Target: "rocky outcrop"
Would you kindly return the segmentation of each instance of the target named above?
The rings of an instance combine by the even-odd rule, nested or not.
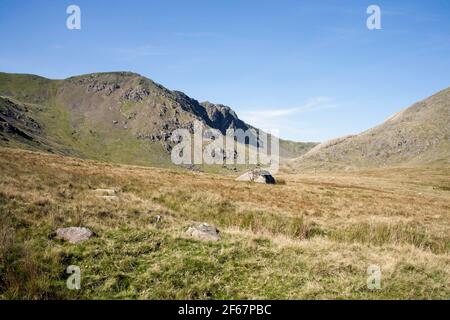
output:
[[[0,96],[0,139],[7,141],[9,137],[31,144],[38,145],[41,143],[34,137],[42,135],[42,126],[35,120],[31,117],[27,106],[24,104],[16,102],[8,98]]]
[[[141,87],[136,87],[138,88],[133,88],[129,89],[124,93],[122,97],[123,99],[132,101],[137,102],[143,101],[145,98],[149,96],[150,92],[146,89]]]
[[[249,126],[238,118],[237,114],[229,107],[221,104],[213,104],[209,102],[204,102],[200,104],[205,108],[209,119],[212,124],[212,126],[222,132],[222,134],[226,134],[226,129],[241,129],[245,131],[251,128]]]

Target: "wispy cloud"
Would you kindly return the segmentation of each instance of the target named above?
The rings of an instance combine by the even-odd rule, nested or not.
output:
[[[325,97],[317,97],[312,99],[311,99],[301,106],[289,108],[269,109],[254,111],[244,112],[245,116],[249,116],[255,118],[267,118],[282,117],[305,112],[335,108],[336,106],[333,99]]]
[[[279,132],[281,137],[285,137],[295,140],[302,140],[304,139],[316,141],[320,138],[320,128],[313,128],[308,124],[301,121],[299,115],[308,112],[314,112],[327,110],[337,108],[337,105],[334,99],[325,97],[317,97],[307,101],[307,102],[300,106],[288,108],[269,109],[265,109],[243,112],[241,112],[240,117],[248,123],[254,126],[268,131],[275,130]]]

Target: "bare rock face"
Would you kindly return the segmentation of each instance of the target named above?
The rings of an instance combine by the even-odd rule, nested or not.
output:
[[[28,107],[25,104],[17,103],[13,100],[5,97],[0,97],[0,140],[8,141],[7,137],[16,139],[37,145],[42,144],[36,138],[42,134],[42,128],[40,124],[31,117]]]
[[[56,239],[64,240],[69,242],[73,244],[76,244],[84,241],[87,240],[95,235],[92,231],[86,228],[82,227],[70,227],[68,228],[61,228],[56,230],[54,237]]]
[[[126,100],[130,100],[135,102],[139,102],[144,100],[144,99],[150,95],[150,93],[146,88],[138,87],[137,88],[133,88],[128,90],[124,93],[123,98]]]
[[[218,230],[213,226],[210,225],[206,223],[201,224],[197,226],[191,227],[185,233],[194,238],[205,241],[219,241],[221,238],[219,234],[219,230]]]
[[[236,177],[236,181],[246,181],[259,183],[266,184],[276,184],[276,181],[274,177],[268,171],[259,169],[254,169],[252,170],[247,172],[237,178]]]
[[[211,122],[213,127],[219,129],[224,135],[227,129],[238,129],[247,130],[251,128],[248,125],[239,119],[235,112],[229,107],[221,104],[215,104],[208,102],[202,102],[201,104],[205,109]]]

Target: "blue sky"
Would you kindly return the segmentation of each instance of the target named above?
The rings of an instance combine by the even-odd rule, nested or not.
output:
[[[323,141],[334,137],[361,132],[383,121],[392,114],[450,85],[450,0],[423,1],[334,0],[322,1],[206,0],[122,1],[0,0],[0,71],[37,74],[52,78],[60,78],[92,72],[125,70],[140,73],[169,88],[183,91],[194,98],[229,105],[245,120],[261,128],[278,129],[282,137],[300,141]],[[81,7],[82,30],[67,30],[66,25],[66,8],[73,3]],[[375,3],[381,8],[382,30],[366,29],[367,7]]]

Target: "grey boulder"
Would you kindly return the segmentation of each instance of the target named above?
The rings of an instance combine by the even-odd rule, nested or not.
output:
[[[54,235],[54,238],[70,242],[70,243],[75,244],[87,240],[95,235],[92,231],[86,228],[82,227],[69,227],[67,228],[61,228],[57,229]]]
[[[189,227],[187,231],[186,230],[186,234],[194,238],[205,241],[219,241],[221,238],[219,234],[219,232],[215,227],[210,225],[206,223],[203,223],[193,227]]]
[[[246,181],[259,183],[266,184],[276,184],[276,181],[269,171],[260,169],[253,169],[236,178],[236,181]]]

